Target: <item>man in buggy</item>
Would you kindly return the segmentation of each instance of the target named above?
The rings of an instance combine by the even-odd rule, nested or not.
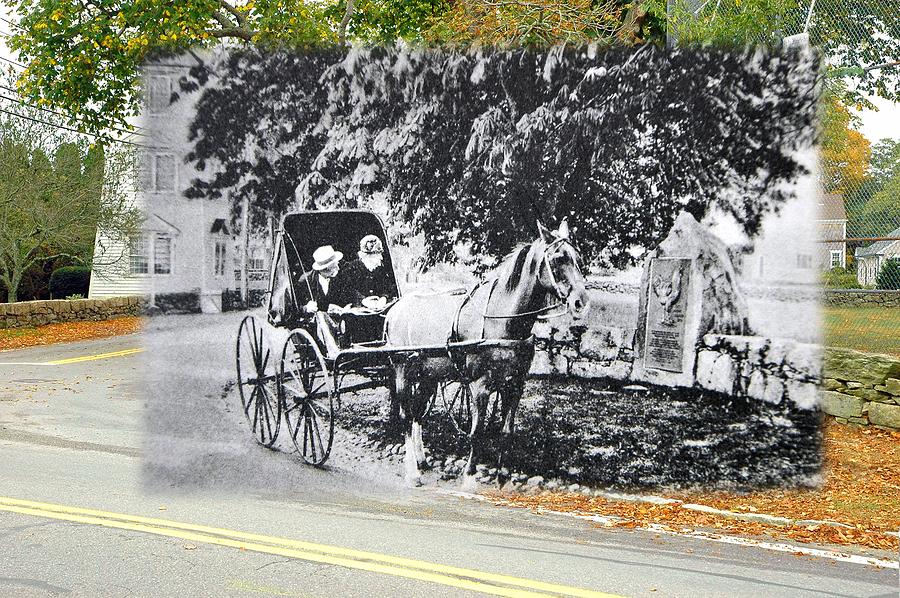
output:
[[[291,327],[299,326],[307,329],[317,337],[328,356],[333,357],[340,349],[348,344],[343,324],[338,318],[351,308],[354,296],[347,286],[344,278],[340,276],[340,264],[343,254],[329,245],[317,247],[313,254],[312,269],[304,274],[292,286],[286,268],[278,278],[280,285],[273,291],[270,318],[273,324]]]

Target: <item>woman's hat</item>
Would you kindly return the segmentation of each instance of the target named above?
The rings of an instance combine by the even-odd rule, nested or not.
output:
[[[323,270],[338,262],[342,259],[343,255],[341,252],[337,251],[330,245],[326,245],[318,248],[314,251],[312,256],[314,260],[312,267],[315,270]]]
[[[381,240],[375,235],[371,234],[363,237],[360,241],[360,253],[369,254],[379,254],[383,252],[383,248]]]

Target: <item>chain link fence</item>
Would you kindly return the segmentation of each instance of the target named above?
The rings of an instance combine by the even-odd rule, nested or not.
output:
[[[870,144],[858,133],[852,131],[846,142],[857,147],[822,152],[822,198],[817,223],[819,239],[813,255],[796,256],[799,268],[815,268],[821,271],[826,293],[824,316],[826,344],[900,356],[900,160],[900,139],[883,139]],[[900,27],[897,0],[770,0],[754,3],[738,0],[668,0],[677,36],[677,10],[686,8],[691,11],[682,35],[689,38],[700,29],[726,40],[730,31],[747,31],[746,37],[731,39],[753,43],[811,44],[823,53],[825,73],[825,93],[838,97],[846,108],[866,107],[868,97],[876,96],[897,102],[900,77]],[[857,150],[857,159],[868,163],[836,184],[834,173],[845,173],[853,166],[843,161],[853,152],[841,150]]]

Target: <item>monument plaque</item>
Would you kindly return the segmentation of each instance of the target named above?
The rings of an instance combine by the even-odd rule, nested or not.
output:
[[[652,258],[650,268],[650,283],[648,288],[645,342],[645,367],[680,373],[684,371],[683,360],[685,345],[685,334],[686,310],[690,289],[690,260],[677,258]]]

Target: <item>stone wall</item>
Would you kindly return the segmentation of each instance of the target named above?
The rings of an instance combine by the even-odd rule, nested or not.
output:
[[[696,386],[722,393],[743,396],[775,404],[789,399],[800,409],[815,409],[819,404],[819,388],[821,381],[822,348],[818,345],[801,343],[789,340],[779,340],[753,336],[717,335],[710,334],[703,337],[702,346],[698,352],[696,368]]]
[[[7,304],[0,304],[0,328],[28,327],[60,322],[94,320],[103,320],[118,317],[140,315],[145,300],[135,296],[97,299],[30,301]]]
[[[900,290],[896,291],[884,290],[863,290],[859,289],[847,290],[826,290],[823,303],[827,306],[840,307],[891,307],[900,308]]]
[[[627,380],[631,376],[634,359],[633,343],[635,333],[634,329],[600,326],[588,328],[576,326],[569,327],[569,318],[547,322],[539,322],[533,329],[536,339],[536,349],[530,373],[537,376],[562,375],[586,378],[610,378],[618,380]]]
[[[822,348],[817,345],[749,336],[707,334],[697,352],[694,386],[724,394],[744,396],[775,404],[791,399],[800,409],[814,409],[819,405],[822,376]],[[635,330],[608,326],[568,327],[568,319],[539,323],[535,326],[536,350],[530,373],[536,376],[571,376],[579,378],[605,378],[628,382],[637,381],[633,376],[635,357],[634,346]]]
[[[847,349],[829,348],[825,354],[824,370],[825,374],[822,408],[825,413],[832,415],[840,422],[900,430],[900,360],[886,356],[863,353]]]

